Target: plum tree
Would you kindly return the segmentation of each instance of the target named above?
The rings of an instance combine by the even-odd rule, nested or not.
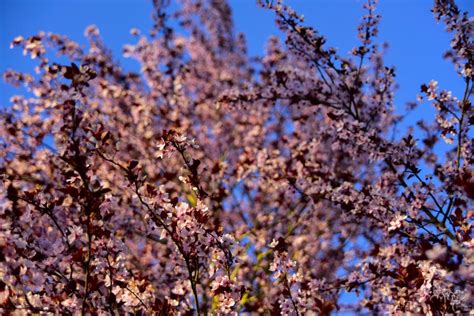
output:
[[[0,136],[2,188],[0,192],[0,309],[3,313],[172,315],[177,314],[329,314],[336,311],[438,314],[470,312],[472,308],[473,243],[472,234],[474,187],[472,126],[474,119],[472,104],[474,56],[472,19],[449,0],[435,0],[432,11],[454,36],[447,54],[466,87],[462,97],[440,88],[435,80],[421,86],[421,95],[438,110],[435,123],[419,122],[418,126],[427,136],[417,140],[409,132],[395,141],[389,134],[400,119],[394,112],[395,69],[384,64],[382,50],[375,39],[380,18],[375,12],[375,0],[368,0],[358,29],[360,42],[346,57],[325,44],[325,38],[303,22],[303,18],[279,1],[260,1],[260,5],[274,11],[278,25],[285,35],[284,44],[276,36],[269,39],[265,55],[255,61],[247,54],[244,36],[234,33],[230,8],[224,0],[186,0],[173,12],[162,1],[154,0],[154,27],[147,36],[134,29],[136,44],[124,46],[124,55],[140,62],[140,72],[124,71],[106,47],[94,25],[85,30],[90,46],[85,50],[65,36],[47,33],[15,38],[11,44],[39,61],[34,75],[8,70],[3,76],[12,85],[26,85],[32,94],[11,97],[11,106],[1,112]],[[353,303],[343,299],[345,292],[359,294]],[[442,140],[450,144],[444,153],[434,147]],[[58,56],[71,62],[66,64],[55,61]]]

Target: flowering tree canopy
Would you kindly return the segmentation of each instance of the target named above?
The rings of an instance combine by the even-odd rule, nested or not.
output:
[[[154,0],[154,27],[148,35],[133,28],[137,43],[124,46],[123,54],[140,62],[140,72],[124,71],[104,44],[96,27],[87,28],[88,50],[62,35],[42,32],[30,37],[16,37],[11,44],[38,61],[34,74],[6,71],[4,79],[15,86],[25,85],[31,94],[11,97],[11,106],[1,111],[0,136],[0,170],[2,186],[0,192],[0,310],[5,314],[162,315],[252,314],[273,315],[329,314],[338,311],[373,313],[420,313],[424,314],[467,313],[472,310],[474,186],[472,127],[474,115],[471,99],[474,89],[474,21],[450,0],[435,0],[432,11],[454,36],[445,57],[453,62],[465,89],[459,97],[439,87],[434,80],[421,86],[420,96],[437,109],[435,122],[418,121],[417,128],[424,136],[418,140],[408,131],[399,138],[391,135],[400,118],[394,111],[395,69],[384,64],[382,47],[375,41],[380,17],[375,11],[375,0],[368,0],[358,29],[360,42],[346,57],[325,44],[325,39],[290,8],[277,1],[259,1],[260,5],[274,12],[277,24],[285,35],[285,42],[270,37],[263,58],[249,58],[244,37],[234,32],[230,8],[224,0],[185,0],[174,12],[161,1]],[[346,301],[347,293],[355,293],[356,300]]]

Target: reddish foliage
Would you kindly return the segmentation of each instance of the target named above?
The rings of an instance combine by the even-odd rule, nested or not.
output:
[[[301,315],[314,313],[329,314],[337,310],[418,314],[467,313],[472,309],[473,243],[472,237],[473,199],[473,143],[470,132],[474,115],[470,100],[473,90],[473,23],[466,13],[461,13],[452,0],[436,0],[433,10],[437,19],[443,20],[454,37],[446,57],[453,62],[466,87],[464,95],[458,98],[438,88],[436,80],[421,86],[421,95],[437,108],[436,123],[418,122],[417,126],[427,136],[420,140],[408,133],[396,141],[390,134],[400,120],[393,111],[395,69],[385,65],[375,38],[380,17],[375,12],[374,0],[368,0],[359,30],[360,43],[346,58],[325,44],[325,39],[287,6],[269,1],[260,4],[275,12],[278,25],[287,36],[284,45],[276,38],[269,39],[265,56],[254,61],[246,53],[244,36],[234,34],[229,6],[222,0],[186,0],[171,16],[161,1],[155,0],[154,29],[146,36],[133,29],[137,44],[124,46],[124,55],[139,61],[141,73],[126,72],[112,57],[94,26],[85,31],[91,47],[85,51],[66,37],[51,33],[15,38],[12,44],[39,61],[36,76],[9,70],[3,77],[14,85],[26,84],[34,96],[14,96],[11,107],[1,113],[0,131],[2,188],[0,192],[0,310],[6,314],[15,310],[21,313],[170,315],[177,314],[224,314],[239,313]],[[50,50],[72,61],[68,66],[50,62]],[[349,304],[342,299],[344,292],[359,293],[357,302]],[[433,149],[441,139],[450,144],[445,153]],[[180,23],[187,36],[169,26],[171,17]]]

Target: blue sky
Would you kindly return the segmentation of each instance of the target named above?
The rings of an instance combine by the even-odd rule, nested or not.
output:
[[[97,24],[106,43],[119,56],[123,44],[134,42],[129,33],[130,28],[137,27],[145,31],[151,28],[151,0],[0,0],[0,73],[9,68],[32,72],[34,63],[23,55],[19,49],[9,49],[9,42],[17,35],[31,35],[41,30],[65,34],[80,43],[85,44],[83,33],[86,25]],[[379,37],[389,43],[390,47],[387,57],[388,64],[396,66],[398,83],[400,87],[396,97],[397,109],[403,111],[405,102],[414,100],[421,84],[432,79],[438,80],[441,86],[460,94],[463,87],[462,80],[456,76],[450,63],[440,57],[449,45],[450,35],[444,32],[444,25],[436,23],[430,11],[432,0],[382,0],[377,11],[383,15]],[[313,26],[328,38],[328,43],[346,54],[357,42],[355,29],[363,12],[361,0],[287,0],[286,3],[305,15],[306,23]],[[273,14],[269,11],[257,7],[254,0],[230,0],[237,32],[243,32],[247,37],[249,52],[253,55],[262,54],[266,39],[272,34],[280,34],[273,21]],[[6,106],[11,95],[19,92],[0,82],[0,105]],[[459,0],[459,4],[462,9],[472,12],[474,8],[474,2],[467,0]],[[428,106],[414,113],[415,116],[433,114]],[[134,61],[121,59],[123,65],[133,67]]]

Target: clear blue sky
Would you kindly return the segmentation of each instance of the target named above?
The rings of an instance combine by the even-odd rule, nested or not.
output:
[[[145,31],[151,27],[151,1],[147,0],[0,0],[0,73],[9,68],[32,72],[34,63],[28,58],[23,57],[20,49],[9,49],[9,42],[17,35],[29,36],[41,30],[62,33],[79,42],[85,44],[83,33],[86,25],[97,24],[105,41],[119,57],[123,43],[133,43],[133,39],[129,34],[129,28],[137,27]],[[405,102],[416,98],[421,83],[434,79],[439,81],[441,87],[445,87],[457,92],[462,91],[462,82],[453,71],[453,66],[440,58],[449,45],[450,36],[444,32],[444,26],[435,22],[430,11],[432,0],[381,0],[379,7],[382,18],[380,37],[391,44],[387,59],[390,64],[396,65],[397,77],[400,87],[396,98],[398,110],[403,110]],[[363,12],[361,0],[287,0],[286,3],[305,15],[306,23],[313,26],[328,38],[328,43],[346,52],[357,43],[355,27],[358,23]],[[237,32],[243,32],[247,36],[249,51],[252,55],[262,54],[266,39],[272,34],[279,34],[274,22],[272,13],[256,6],[255,0],[230,0]],[[0,105],[6,106],[11,95],[19,92],[0,82]],[[472,12],[474,8],[474,1],[468,0],[457,1],[461,8]],[[134,61],[120,59],[125,66],[133,67]]]

